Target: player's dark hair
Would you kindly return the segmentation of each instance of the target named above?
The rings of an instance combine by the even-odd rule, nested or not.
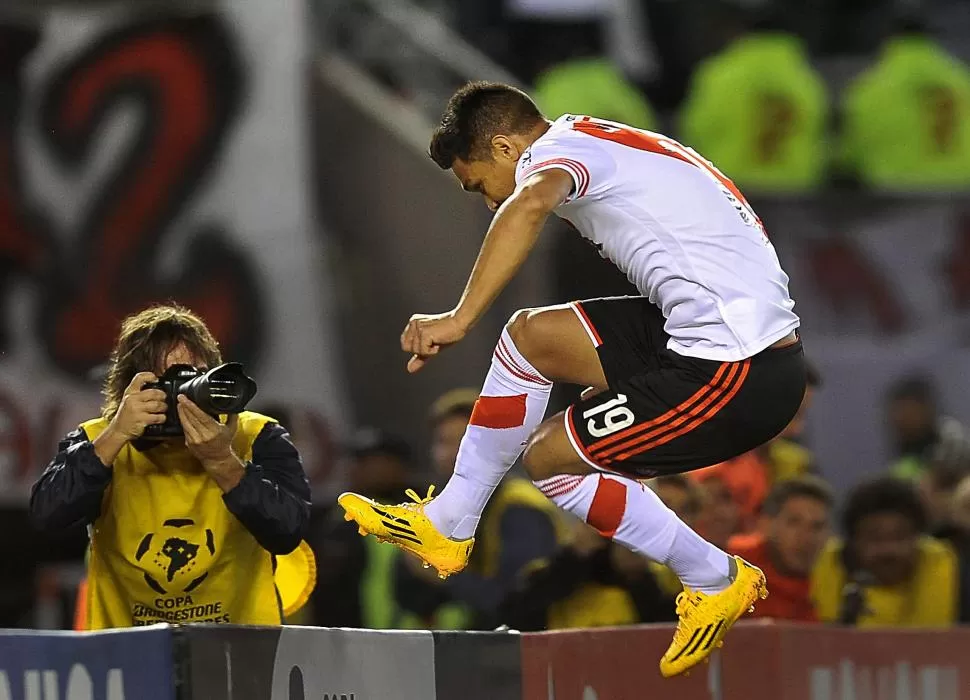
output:
[[[445,170],[450,169],[456,159],[466,161],[487,157],[489,141],[497,134],[518,134],[530,132],[543,118],[537,106],[529,96],[515,87],[501,83],[480,81],[466,84],[452,96],[432,137],[429,152],[435,163]]]
[[[877,514],[890,513],[898,514],[909,519],[917,532],[925,532],[929,524],[929,517],[924,504],[913,484],[908,481],[890,476],[883,476],[857,485],[850,493],[843,512],[842,523],[845,534],[849,539],[853,538],[861,521],[866,517]]]
[[[761,512],[766,515],[773,517],[778,515],[784,507],[791,499],[799,497],[813,499],[830,509],[834,504],[834,496],[832,490],[824,480],[814,476],[808,475],[785,480],[775,485],[769,493],[762,505]]]

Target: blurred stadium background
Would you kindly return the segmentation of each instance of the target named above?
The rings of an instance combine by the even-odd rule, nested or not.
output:
[[[291,428],[314,486],[318,589],[293,626],[428,629],[400,637],[340,637],[332,654],[361,654],[375,675],[403,643],[428,673],[391,695],[308,680],[304,697],[434,697],[455,697],[440,676],[447,663],[482,675],[482,697],[511,697],[487,685],[508,665],[525,698],[634,698],[675,688],[686,698],[970,698],[969,636],[957,627],[970,619],[970,204],[970,9],[966,0],[341,0],[5,1],[0,8],[0,594],[0,627],[23,630],[71,629],[86,534],[39,535],[27,523],[25,500],[61,436],[97,410],[103,366],[122,317],[154,300],[177,299],[203,314],[230,359],[244,362],[261,384],[257,407]],[[452,90],[469,79],[498,79],[530,89],[548,115],[587,113],[669,133],[708,156],[750,195],[791,278],[808,356],[821,376],[804,421],[777,445],[695,479],[653,487],[683,488],[686,512],[710,538],[767,537],[761,503],[783,481],[812,472],[832,486],[831,533],[839,537],[845,503],[860,484],[890,473],[910,486],[929,516],[887,546],[912,547],[914,573],[898,590],[856,577],[847,563],[841,577],[794,576],[842,617],[857,587],[890,597],[850,618],[796,626],[760,623],[735,633],[724,656],[697,677],[663,686],[653,668],[667,627],[516,638],[514,652],[448,631],[525,626],[542,609],[534,630],[666,621],[641,602],[645,575],[663,599],[663,572],[609,559],[609,581],[598,577],[584,533],[564,538],[540,560],[443,587],[388,554],[357,541],[333,520],[332,497],[350,483],[379,494],[442,477],[463,407],[460,388],[479,385],[501,325],[517,308],[633,291],[626,281],[561,224],[552,222],[536,255],[471,336],[418,378],[408,377],[396,339],[409,313],[445,309],[460,292],[490,216],[479,200],[464,193],[425,155],[431,127]],[[96,678],[92,695],[63,689],[73,652],[22,632],[0,637],[0,698],[148,697]],[[177,682],[179,692],[214,698],[200,668],[229,679],[199,631],[200,660]],[[571,583],[534,601],[535,569],[566,566]],[[599,597],[590,614],[555,614],[555,606],[591,609],[578,595],[590,587],[616,589],[619,598]],[[62,669],[61,691],[30,680],[23,669]],[[268,649],[271,678],[278,631],[242,655]],[[292,675],[271,697],[297,697]],[[563,388],[554,401],[558,410],[575,396]],[[950,599],[924,614],[934,595]]]

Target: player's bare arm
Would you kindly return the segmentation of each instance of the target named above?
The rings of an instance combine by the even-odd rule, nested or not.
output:
[[[573,180],[566,171],[556,168],[537,173],[524,182],[498,209],[488,231],[461,298],[453,310],[440,314],[414,314],[401,335],[402,350],[413,354],[407,366],[409,373],[417,372],[442,348],[460,341],[478,321],[519,270],[536,244],[541,230],[550,213],[566,199],[573,186]]]

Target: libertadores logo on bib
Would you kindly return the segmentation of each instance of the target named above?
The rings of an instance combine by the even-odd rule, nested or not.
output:
[[[175,592],[189,593],[198,587],[208,575],[208,565],[215,553],[214,535],[211,529],[206,528],[203,533],[199,533],[192,518],[166,520],[159,532],[148,533],[141,540],[134,558],[143,566],[145,581],[154,592],[163,595]],[[193,576],[194,571],[204,572]]]

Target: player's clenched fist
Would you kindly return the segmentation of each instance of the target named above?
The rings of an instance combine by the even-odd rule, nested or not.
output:
[[[467,329],[458,322],[453,311],[442,314],[416,314],[411,317],[401,336],[401,349],[412,355],[407,366],[408,371],[413,373],[421,369],[429,358],[437,354],[441,348],[458,342],[465,336]]]
[[[143,372],[135,375],[123,395],[116,414],[110,424],[111,430],[120,437],[130,440],[140,437],[148,425],[164,423],[166,410],[165,392],[157,389],[145,389],[144,386],[157,381],[157,377],[149,372]]]

